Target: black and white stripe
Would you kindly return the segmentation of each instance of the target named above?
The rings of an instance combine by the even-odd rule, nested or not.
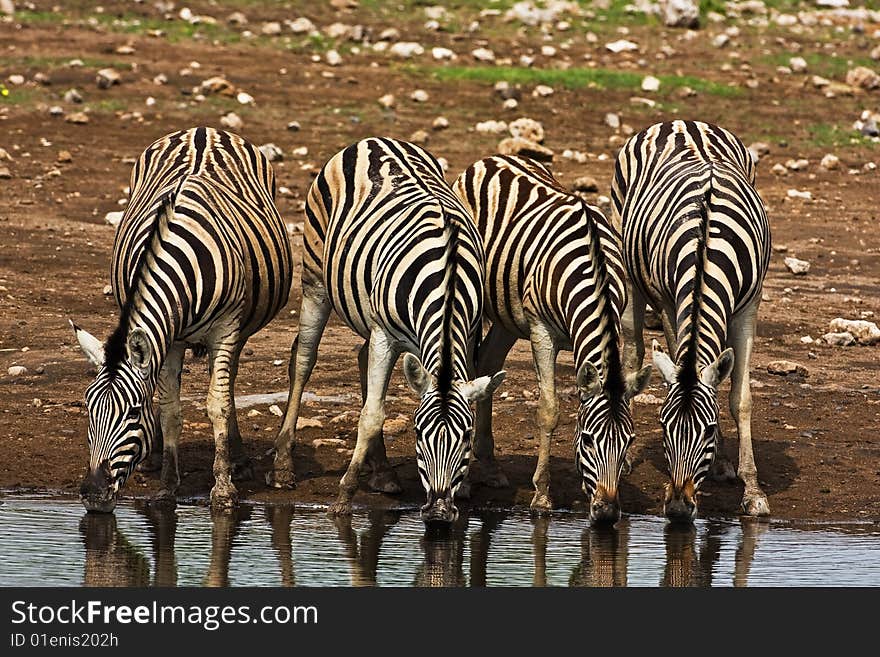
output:
[[[237,135],[208,128],[197,128],[168,134],[148,147],[136,162],[131,175],[131,198],[115,236],[111,278],[120,313],[119,324],[105,345],[75,326],[80,344],[100,370],[85,394],[89,413],[90,472],[82,488],[84,503],[93,508],[112,508],[115,495],[137,465],[156,449],[159,442],[152,399],[158,390],[160,422],[164,439],[163,494],[172,497],[178,484],[177,441],[181,427],[179,393],[182,359],[186,347],[210,353],[211,379],[207,405],[217,445],[213,501],[224,505],[235,501],[235,490],[230,478],[229,457],[243,458],[235,413],[233,391],[239,355],[247,338],[270,321],[287,301],[292,277],[292,254],[285,226],[274,204],[275,180],[271,165],[256,148]]]
[[[748,373],[756,313],[770,254],[770,230],[764,206],[754,187],[755,164],[741,141],[727,130],[703,122],[677,121],[653,125],[629,139],[618,154],[612,190],[615,217],[622,229],[625,264],[634,289],[625,327],[633,333],[626,358],[630,367],[642,363],[642,316],[647,301],[662,314],[667,342],[675,361],[655,347],[654,362],[670,386],[661,414],[665,452],[670,474],[666,498],[667,515],[692,518],[696,510],[695,493],[711,468],[719,475],[732,475],[731,467],[719,450],[717,386],[733,370],[730,405],[737,423],[740,442],[739,474],[747,485],[742,505],[748,513],[763,515],[769,512],[764,494],[758,485],[751,444],[750,414],[751,408]]]
[[[348,513],[362,463],[368,456],[373,468],[372,487],[389,493],[400,489],[386,458],[381,432],[388,379],[399,354],[406,352],[404,373],[421,400],[414,417],[418,471],[428,496],[425,519],[452,520],[455,514],[453,498],[467,471],[471,451],[472,417],[469,401],[492,391],[502,376],[470,381],[474,347],[481,325],[484,266],[481,242],[471,221],[446,182],[436,159],[418,146],[385,138],[368,138],[351,145],[329,159],[313,183],[307,197],[303,263],[303,298],[299,334],[292,348],[290,371],[291,388],[286,418],[276,446],[276,462],[269,482],[277,486],[293,484],[291,448],[302,392],[315,363],[318,343],[332,308],[347,325],[367,341],[359,357],[364,405],[360,416],[357,447],[340,486],[340,497],[330,512]]]
[[[629,409],[629,398],[648,382],[650,367],[629,383],[624,377],[621,359],[620,315],[626,302],[624,271],[618,235],[600,211],[563,188],[542,165],[520,156],[495,156],[478,161],[459,176],[453,187],[474,218],[486,252],[486,312],[494,324],[481,348],[480,364],[488,370],[498,368],[517,339],[530,339],[541,393],[537,417],[541,441],[532,508],[546,510],[550,508],[548,467],[550,440],[559,416],[554,380],[557,352],[573,349],[580,397],[575,446],[577,467],[582,476],[584,490],[591,498],[593,519],[614,520],[619,516],[617,486],[634,430]],[[481,461],[493,462],[490,398],[478,405],[477,456]]]

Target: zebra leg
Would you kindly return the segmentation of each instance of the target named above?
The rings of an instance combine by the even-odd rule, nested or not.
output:
[[[234,388],[237,377],[241,348],[236,353],[231,365],[230,374],[230,393],[231,397],[230,426],[229,433],[230,455],[232,461],[233,477],[235,481],[251,480],[253,476],[253,470],[251,461],[244,448],[237,418],[237,410],[235,404],[235,397]]]
[[[372,472],[368,484],[372,490],[388,494],[399,494],[402,490],[398,477],[387,459],[384,438],[384,434],[380,434],[379,438],[373,443],[367,456]],[[367,377],[369,350],[369,339],[362,346],[358,353],[358,360],[361,388],[362,404],[366,404]]]
[[[509,487],[509,481],[495,459],[494,450],[494,439],[492,431],[492,415],[493,395],[476,402],[474,455],[480,464],[480,481],[489,487],[498,488]],[[497,322],[493,323],[480,347],[478,354],[478,376],[491,375],[502,369],[506,357],[518,338],[500,326]]]
[[[367,371],[366,399],[360,414],[357,441],[350,464],[340,482],[338,500],[328,508],[329,515],[349,515],[351,511],[351,502],[358,485],[358,477],[364,461],[373,448],[373,443],[382,438],[382,428],[385,417],[384,400],[391,374],[399,352],[385,333],[379,329],[374,329],[369,341]]]
[[[159,374],[158,385],[159,416],[163,437],[163,446],[161,480],[161,488],[155,499],[160,502],[174,504],[179,483],[178,454],[178,442],[182,427],[180,395],[180,380],[185,347],[174,343],[169,350]]]
[[[295,480],[292,453],[296,425],[301,403],[303,390],[309,379],[317,358],[318,347],[332,307],[322,285],[304,289],[300,313],[299,333],[293,342],[288,370],[290,385],[287,407],[281,429],[275,441],[275,454],[273,470],[265,475],[269,487],[282,488],[294,488]]]
[[[555,364],[558,350],[547,328],[537,323],[531,329],[531,344],[540,393],[537,415],[537,424],[540,442],[537,467],[533,477],[535,492],[530,506],[532,510],[541,513],[549,513],[552,509],[552,503],[549,492],[550,475],[549,468],[551,439],[558,422],[559,412],[555,384]]]
[[[213,467],[215,482],[210,495],[212,508],[227,508],[235,506],[238,500],[237,491],[232,481],[232,469],[230,457],[230,416],[232,408],[232,374],[240,337],[236,330],[228,335],[216,341],[211,349],[211,377],[206,405],[209,418],[212,424],[215,442],[215,457]]]
[[[627,283],[629,302],[621,315],[621,325],[624,339],[623,352],[623,361],[624,371],[627,375],[639,371],[643,364],[645,352],[643,332],[646,303],[646,299],[631,283]],[[632,472],[632,464],[635,457],[633,446],[626,452],[622,473],[624,477]],[[630,411],[632,414],[634,402],[630,399]]]
[[[742,501],[742,510],[747,514],[753,516],[766,516],[770,514],[769,504],[766,496],[759,485],[753,451],[751,431],[751,419],[752,401],[749,378],[750,362],[755,324],[760,297],[760,292],[753,303],[731,322],[730,339],[733,343],[735,359],[731,380],[730,403],[730,410],[737,423],[739,442],[739,453],[738,474],[746,486]]]

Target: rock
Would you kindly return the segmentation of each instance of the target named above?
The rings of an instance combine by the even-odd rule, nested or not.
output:
[[[241,91],[236,95],[236,99],[240,104],[245,105],[254,104],[254,98],[249,94],[245,92]]]
[[[507,123],[503,121],[489,120],[488,121],[480,122],[475,125],[475,132],[487,134],[498,134],[506,132],[508,129]]]
[[[296,423],[296,430],[298,431],[307,428],[323,428],[323,425],[321,421],[315,418],[311,418],[299,417]]]
[[[244,25],[248,23],[246,16],[241,12],[237,11],[230,14],[226,17],[226,22],[232,25]]]
[[[301,147],[297,147],[292,150],[292,154],[296,157],[300,157],[300,158],[308,156],[308,147],[303,146]]]
[[[421,44],[414,42],[398,42],[391,46],[389,51],[392,55],[403,58],[411,58],[414,56],[422,55],[424,52],[424,48]]]
[[[768,373],[776,375],[785,376],[789,375],[808,376],[808,370],[803,366],[794,362],[785,360],[777,360],[768,363],[767,368]]]
[[[121,210],[116,212],[108,212],[105,216],[105,222],[110,225],[115,227],[121,222],[124,213]]]
[[[508,125],[508,129],[511,135],[515,138],[519,137],[539,144],[543,142],[545,135],[543,127],[540,123],[530,118],[522,117],[512,122]]]
[[[0,0],[0,13],[10,16],[14,15],[15,11],[15,7],[12,0]]]
[[[294,132],[298,132],[301,128],[301,124],[297,121],[292,121],[288,123],[286,127],[288,131]]]
[[[808,261],[802,260],[792,257],[785,257],[784,263],[790,272],[796,275],[802,275],[807,274],[810,268],[810,264]]]
[[[72,162],[72,156],[70,152],[66,150],[62,150],[58,152],[56,159],[60,163],[67,163]]]
[[[546,85],[537,85],[532,92],[532,97],[547,97],[553,94],[555,90],[551,87]]]
[[[33,77],[34,82],[44,86],[48,86],[51,85],[51,78],[47,74],[40,72],[36,72]]]
[[[437,130],[443,130],[449,128],[449,121],[445,117],[441,116],[434,119],[432,123],[432,129]]]
[[[809,161],[805,159],[788,159],[785,164],[788,169],[795,171],[804,170],[809,166]]]
[[[422,145],[426,144],[429,140],[429,135],[426,131],[422,130],[418,130],[409,135],[409,141],[412,143]]]
[[[835,170],[839,168],[840,164],[840,159],[835,155],[831,154],[827,154],[821,159],[820,166],[824,169],[829,170]]]
[[[279,417],[283,416],[283,412],[278,405],[274,404],[273,404],[268,409],[270,413],[278,417]]]
[[[660,87],[660,80],[654,76],[648,75],[642,81],[641,86],[641,90],[651,92],[658,91]]]
[[[433,47],[431,51],[433,59],[438,61],[447,60],[452,60],[457,59],[457,55],[451,50],[447,48],[443,47]]]
[[[112,286],[108,284],[102,288],[102,294],[105,296],[110,296],[112,293]]]
[[[0,166],[0,179],[11,179],[12,175],[8,167],[4,166]]]
[[[850,346],[856,342],[855,338],[850,332],[830,332],[823,335],[822,338],[827,344],[834,346]]]
[[[874,60],[880,60],[880,45],[879,45],[870,51],[870,58]]]
[[[49,109],[49,114],[52,116],[60,116],[64,114],[64,111],[62,107],[57,105],[55,106],[51,106]]]
[[[262,415],[262,413],[258,410],[253,408],[248,411],[246,415],[248,418],[252,418],[257,417]]]
[[[243,129],[243,121],[240,116],[233,112],[229,112],[220,118],[220,122],[222,126],[231,130],[237,131]]]
[[[805,59],[801,57],[793,57],[789,59],[789,67],[793,73],[805,73],[808,67],[807,63]]]
[[[846,77],[846,84],[858,88],[869,90],[880,88],[880,76],[873,70],[863,66],[860,66],[848,71]]]
[[[749,151],[754,161],[757,163],[759,160],[770,152],[770,147],[767,143],[763,142],[753,142],[748,148]]]
[[[821,88],[829,86],[831,83],[831,81],[818,75],[814,75],[811,79],[813,86],[817,88]]]
[[[410,95],[410,99],[416,102],[422,103],[423,102],[427,102],[429,98],[429,94],[425,91],[421,89],[418,89],[413,91]]]
[[[605,44],[606,49],[614,53],[637,50],[639,45],[629,40],[622,39]]]
[[[695,28],[699,27],[699,3],[692,0],[660,0],[660,15],[663,22],[666,26],[672,27]]]
[[[64,102],[78,104],[83,102],[83,97],[77,89],[70,89],[64,93],[63,98]]]
[[[347,443],[344,439],[336,438],[320,438],[312,440],[312,445],[316,448],[325,447],[323,446],[334,447],[338,447],[343,446]]]
[[[812,195],[810,191],[802,191],[794,189],[789,189],[787,192],[787,198],[795,198],[805,200],[812,200]]]
[[[77,124],[85,124],[89,122],[89,117],[85,113],[81,112],[75,112],[77,113],[72,113],[65,116],[65,121],[70,123]]]
[[[534,159],[538,161],[552,161],[553,157],[553,151],[541,145],[526,139],[519,137],[511,137],[501,141],[498,145],[497,149],[499,154],[506,155],[520,155]]]
[[[579,192],[598,192],[599,186],[595,178],[588,176],[583,176],[578,178],[573,182],[572,187],[573,190]]]
[[[282,149],[273,143],[267,143],[258,147],[258,149],[267,159],[270,162],[283,160],[284,154]]]
[[[261,28],[261,33],[266,36],[276,36],[280,34],[282,30],[281,22],[270,21],[263,24]]]
[[[112,86],[120,83],[121,76],[114,68],[105,68],[99,70],[96,75],[96,83],[99,88],[103,89],[107,89]]]
[[[295,34],[306,34],[316,30],[315,24],[309,19],[304,17],[301,17],[286,23],[289,29]]]
[[[326,63],[330,66],[338,66],[342,64],[342,58],[338,51],[330,49],[325,55],[325,59]]]
[[[507,110],[517,109],[518,103],[517,99],[513,98],[509,98],[503,101],[502,107]]]
[[[393,28],[387,28],[379,34],[379,41],[395,41],[399,40],[401,35],[399,29],[391,27]]]
[[[780,163],[776,163],[771,169],[771,172],[777,175],[788,175],[789,171],[785,166]]]
[[[606,125],[611,128],[615,130],[619,129],[621,124],[620,119],[618,115],[614,113],[607,113],[604,120]]]
[[[481,47],[473,50],[471,54],[477,61],[486,62],[495,62],[495,55],[493,51],[487,48]]]
[[[27,372],[27,368],[23,366],[12,366],[8,368],[7,373],[9,376],[16,377],[25,375]]]
[[[334,417],[330,421],[330,423],[335,425],[352,420],[356,420],[359,416],[358,411],[348,410]]]
[[[841,318],[835,318],[830,322],[829,327],[831,332],[849,332],[859,343],[868,345],[880,342],[880,328],[873,322],[862,320],[848,320]]]
[[[650,405],[661,405],[664,400],[653,395],[649,393],[641,393],[634,396],[632,400],[636,403]]]
[[[383,108],[390,109],[394,107],[396,103],[396,97],[392,94],[386,94],[378,99],[378,102]]]
[[[712,45],[717,48],[721,48],[728,44],[731,38],[726,34],[722,33],[714,37],[712,41]]]
[[[405,432],[409,426],[409,419],[403,415],[399,414],[394,418],[387,418],[383,424],[383,433],[386,435],[397,435]]]
[[[19,74],[13,74],[8,77],[7,80],[10,84],[18,86],[24,84],[25,80],[24,76]]]
[[[215,76],[205,80],[200,84],[199,89],[203,94],[217,94],[232,97],[236,96],[236,87],[225,78],[219,76]]]

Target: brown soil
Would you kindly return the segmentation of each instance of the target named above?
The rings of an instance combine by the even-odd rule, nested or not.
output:
[[[526,85],[516,111],[503,110],[489,83],[444,83],[406,70],[384,54],[345,54],[342,67],[313,62],[307,47],[285,51],[264,42],[218,43],[125,34],[79,22],[90,3],[64,3],[70,22],[0,23],[4,54],[0,75],[49,73],[51,86],[28,85],[25,100],[0,102],[0,146],[11,153],[11,179],[0,181],[0,489],[75,492],[88,460],[83,392],[93,374],[77,346],[66,319],[72,318],[100,337],[112,331],[117,308],[101,289],[107,284],[113,231],[102,219],[124,195],[132,161],[151,141],[173,130],[205,123],[219,127],[219,117],[231,108],[244,117],[243,135],[256,144],[273,141],[289,155],[275,166],[280,184],[291,190],[277,200],[287,222],[300,222],[302,201],[314,170],[348,142],[376,133],[406,139],[418,128],[430,132],[429,150],[449,160],[449,180],[470,163],[494,151],[498,138],[472,131],[477,120],[530,116],[546,124],[547,145],[558,152],[553,167],[563,184],[589,173],[608,194],[613,162],[594,155],[614,152],[602,117],[613,110],[637,130],[664,118],[687,117],[717,122],[740,134],[744,141],[771,140],[772,152],[760,162],[758,187],[769,209],[775,248],[762,305],[752,369],[755,395],[753,429],[759,474],[775,517],[815,519],[880,519],[880,398],[877,348],[801,344],[800,336],[824,334],[832,317],[857,318],[865,309],[880,312],[880,214],[877,207],[880,172],[847,173],[880,156],[877,144],[824,145],[807,128],[818,123],[849,127],[864,107],[878,108],[880,92],[827,99],[799,76],[778,76],[766,54],[787,53],[779,35],[815,50],[831,38],[840,57],[863,56],[864,37],[826,28],[799,36],[745,28],[738,40],[739,61],[708,45],[718,26],[687,42],[675,31],[634,24],[628,36],[646,48],[647,73],[687,74],[742,87],[735,98],[704,93],[683,100],[670,93],[658,109],[630,104],[631,91],[557,88],[552,97],[534,98]],[[293,492],[269,491],[262,483],[278,421],[262,404],[257,418],[239,412],[246,446],[256,465],[256,479],[238,484],[244,497],[253,500],[329,503],[349,458],[334,447],[312,447],[316,438],[338,437],[354,447],[357,413],[334,425],[329,420],[358,406],[352,403],[307,403],[303,416],[321,418],[324,426],[300,431],[295,452],[299,487]],[[506,364],[508,399],[495,402],[498,457],[513,485],[505,491],[474,487],[475,505],[528,505],[537,448],[532,429],[536,389],[529,351],[521,342]],[[469,52],[487,38],[497,55],[518,56],[543,45],[535,27],[517,36],[515,28],[498,20],[476,34],[425,31],[421,12],[396,16],[367,9],[337,14],[325,4],[301,11],[240,3],[257,33],[262,21],[308,15],[321,27],[338,20],[369,25],[376,32],[394,24],[408,40],[451,47],[470,63]],[[182,496],[204,497],[210,489],[213,446],[202,400],[207,380],[205,361],[189,360],[184,377],[185,423],[181,449]],[[297,281],[287,309],[251,342],[241,365],[238,395],[286,390],[286,362],[300,300]],[[656,405],[638,404],[634,470],[621,485],[626,512],[658,513],[665,474]],[[562,354],[558,371],[563,411],[551,462],[553,502],[562,509],[583,505],[570,447],[576,406],[570,356]],[[326,332],[308,391],[321,395],[358,394],[355,336],[334,318]],[[411,428],[386,442],[405,491],[399,498],[359,491],[356,504],[383,506],[421,503]],[[588,44],[579,32],[564,55],[578,66],[586,53],[603,67],[639,70],[636,56],[610,56],[601,45],[618,37],[612,25],[598,24],[599,44]],[[223,75],[258,99],[254,109],[212,97],[200,104],[182,93],[212,75]],[[708,482],[701,498],[701,515],[736,513],[743,486]],[[90,122],[76,126],[48,113],[49,104],[77,112],[60,99],[74,85],[85,93]],[[412,415],[414,400],[397,371],[390,387],[389,417]],[[96,89],[94,60],[122,61],[122,83],[107,90]],[[809,369],[806,379],[768,375],[767,363],[784,357]],[[157,490],[157,478],[139,473],[127,484],[125,495],[146,496]],[[773,164],[795,157],[810,159],[810,168],[780,178],[769,173]],[[783,267],[783,249],[813,264],[808,276],[795,278]],[[104,1],[105,16],[132,10],[156,18],[152,3],[138,4]],[[736,459],[735,430],[726,409],[727,386],[720,393],[727,452]],[[843,160],[839,171],[821,171],[817,162],[831,149]],[[593,153],[585,165],[558,156],[566,147]],[[190,2],[193,11],[224,18],[228,12],[205,2]],[[389,91],[397,96],[397,110],[383,111],[376,100]],[[785,198],[789,188],[812,190],[813,202]],[[431,132],[431,121],[441,114],[451,121],[448,131]],[[747,89],[744,64],[750,64],[760,86]],[[425,105],[408,100],[416,87],[430,93]],[[654,61],[661,43],[671,43],[677,53]],[[25,365],[29,373],[16,379],[5,373],[11,365]],[[193,60],[202,64],[187,78],[178,72]],[[308,146],[308,156],[290,159],[292,148]],[[75,56],[87,62],[76,69],[61,64]],[[71,163],[55,162],[62,149],[71,152]],[[291,119],[302,123],[299,133],[284,129]],[[161,72],[170,79],[163,87],[151,82]],[[664,396],[656,377],[648,393]],[[134,56],[113,52],[130,42]],[[434,66],[428,53],[418,63]]]

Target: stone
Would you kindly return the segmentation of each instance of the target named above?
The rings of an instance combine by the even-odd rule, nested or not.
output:
[[[301,17],[286,23],[289,29],[295,34],[306,34],[316,30],[315,24],[309,19],[305,17]]]
[[[850,332],[830,332],[823,335],[822,338],[827,344],[834,346],[844,346],[844,347],[853,345],[856,341],[855,337]]]
[[[396,103],[396,97],[392,94],[386,94],[378,99],[378,102],[383,108],[390,109],[394,107]]]
[[[220,118],[220,122],[222,126],[231,130],[241,130],[243,127],[243,121],[240,116],[233,112],[229,112]]]
[[[439,61],[448,60],[452,60],[457,59],[457,55],[451,50],[447,48],[443,47],[433,47],[431,51],[432,57],[435,60]]]
[[[661,405],[664,400],[649,393],[639,393],[632,398],[635,403],[650,405]]]
[[[429,135],[426,131],[422,130],[417,130],[409,136],[409,141],[412,143],[422,145],[426,144],[429,140]]]
[[[508,129],[511,135],[516,138],[519,137],[539,144],[543,143],[545,135],[543,126],[539,122],[527,117],[521,117],[512,122],[508,125]]]
[[[839,168],[840,164],[840,159],[836,155],[830,154],[826,154],[819,163],[821,167],[826,170],[835,170]]]
[[[297,132],[301,129],[301,125],[300,122],[296,121],[291,121],[287,124],[286,129],[289,131],[293,132]]]
[[[72,157],[71,153],[67,150],[62,150],[58,152],[56,159],[59,163],[67,163],[72,162]]]
[[[870,51],[870,58],[873,60],[880,60],[880,45],[878,45]]]
[[[64,111],[62,107],[57,105],[55,106],[51,106],[49,109],[49,114],[52,116],[60,116],[64,114]]]
[[[271,21],[263,24],[261,28],[261,33],[266,36],[276,36],[280,34],[282,30],[282,26],[281,23],[275,21]]]
[[[416,102],[422,103],[429,101],[429,96],[427,92],[421,89],[415,89],[410,95],[410,99]]]
[[[505,132],[509,129],[507,123],[503,121],[490,120],[482,122],[478,122],[475,126],[475,132],[487,134],[500,134]]]
[[[789,59],[789,67],[793,73],[805,73],[808,67],[807,63],[805,59],[801,57],[793,57]]]
[[[810,200],[812,199],[812,195],[810,191],[803,191],[795,189],[789,189],[787,192],[787,197],[793,199]]]
[[[65,121],[70,123],[77,124],[85,124],[89,122],[89,117],[83,112],[77,112],[69,114],[65,117]]]
[[[105,216],[105,222],[110,225],[115,227],[121,222],[124,213],[121,211],[117,211],[115,212],[108,212]]]
[[[809,272],[810,264],[808,261],[802,260],[792,257],[785,257],[784,263],[787,269],[792,273],[796,275],[804,275]]]
[[[588,176],[582,176],[574,180],[572,187],[573,190],[579,192],[598,192],[599,186],[595,178]]]
[[[712,41],[712,45],[717,48],[721,48],[728,44],[731,38],[726,34],[722,33],[714,37]]]
[[[234,97],[236,93],[236,87],[225,78],[219,76],[215,76],[205,80],[200,84],[199,89],[203,94],[217,94],[230,97]]]
[[[748,148],[749,151],[754,161],[757,162],[766,155],[770,153],[770,147],[767,143],[763,142],[753,142]]]
[[[411,58],[414,56],[422,55],[424,52],[424,47],[420,44],[416,42],[399,42],[392,45],[389,51],[392,55],[403,58]]]
[[[9,376],[16,377],[21,376],[27,373],[27,368],[23,366],[12,366],[8,368],[7,373]]]
[[[283,416],[283,412],[279,406],[275,404],[273,404],[268,409],[270,413],[278,417],[279,417]]]
[[[532,92],[532,97],[547,97],[553,94],[555,90],[551,87],[546,85],[537,85]]]
[[[796,160],[792,159],[787,160],[785,165],[789,169],[793,171],[798,171],[806,169],[809,165],[809,161],[805,159],[801,158]]]
[[[518,108],[518,103],[517,99],[513,98],[509,98],[504,101],[502,105],[503,109],[510,110]]]
[[[258,147],[258,150],[266,157],[269,162],[279,161],[284,159],[284,154],[282,149],[273,143],[267,143]]]
[[[254,98],[249,94],[245,92],[241,91],[236,94],[236,99],[240,104],[245,105],[254,104]]]
[[[846,84],[858,88],[869,90],[880,88],[880,76],[873,70],[863,66],[859,66],[848,71],[846,77]]]
[[[110,296],[112,293],[112,286],[108,284],[102,288],[102,294],[105,296]]]
[[[432,129],[437,130],[443,130],[449,128],[449,120],[445,117],[441,116],[434,119],[432,123]]]
[[[534,159],[538,161],[552,161],[553,157],[553,151],[539,144],[520,137],[511,137],[503,140],[499,143],[497,148],[499,153],[503,155],[520,155]]]
[[[622,39],[605,44],[606,49],[614,53],[618,53],[623,52],[637,50],[639,45],[629,40]]]
[[[398,435],[405,432],[409,426],[409,418],[403,415],[399,414],[394,418],[387,418],[383,424],[383,433],[388,436]]]
[[[785,360],[777,360],[768,363],[767,368],[768,373],[782,376],[795,375],[807,377],[808,375],[808,370],[803,366],[794,362]]]
[[[308,154],[308,147],[303,146],[301,147],[297,147],[292,150],[292,154],[296,157],[306,157]]]
[[[64,93],[63,98],[64,102],[78,104],[83,102],[83,97],[77,89],[70,89]]]
[[[316,448],[325,447],[336,447],[345,446],[346,442],[344,439],[336,438],[319,438],[312,441],[312,445]]]
[[[51,78],[46,74],[42,72],[36,72],[33,77],[34,82],[44,86],[48,86],[51,85]]]
[[[246,16],[241,12],[237,11],[229,14],[226,18],[226,22],[232,25],[244,25],[248,23]]]
[[[836,318],[830,321],[829,328],[831,332],[847,332],[853,335],[854,339],[860,343],[868,345],[880,342],[880,329],[875,323],[864,320],[849,320],[841,318]]]
[[[654,76],[648,75],[642,80],[641,87],[642,91],[654,92],[659,90],[660,86],[660,80]]]
[[[780,163],[776,163],[771,169],[771,172],[776,175],[780,175],[784,176],[789,174],[788,170],[785,166]]]
[[[670,27],[697,28],[699,25],[699,2],[694,0],[661,0],[660,5],[660,15],[662,20],[665,25]]]
[[[604,120],[606,125],[615,130],[619,130],[621,123],[620,119],[618,115],[614,113],[606,113]]]
[[[495,62],[495,55],[493,51],[483,47],[475,49],[470,53],[477,61],[486,62]]]
[[[10,16],[14,15],[15,11],[15,7],[12,0],[0,0],[0,13]]]
[[[823,77],[817,75],[813,75],[811,79],[813,86],[817,88],[821,88],[829,86],[831,83],[831,81]]]
[[[342,64],[342,58],[338,51],[331,49],[325,55],[325,59],[326,63],[330,66],[338,66]]]
[[[96,83],[99,88],[103,89],[107,89],[112,86],[120,83],[121,77],[119,73],[114,68],[105,68],[99,70],[96,75]]]
[[[296,424],[296,430],[298,431],[307,428],[323,428],[322,422],[316,418],[312,418],[298,417]],[[277,408],[277,405],[272,407]]]

